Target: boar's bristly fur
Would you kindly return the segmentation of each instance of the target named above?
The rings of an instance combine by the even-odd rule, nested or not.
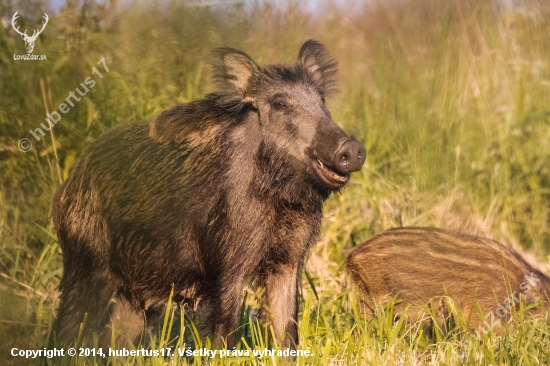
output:
[[[268,319],[278,340],[285,347],[294,347],[297,341],[297,292],[305,259],[319,232],[323,203],[330,194],[342,188],[348,180],[350,172],[359,170],[365,159],[365,150],[357,141],[353,141],[333,122],[324,102],[325,95],[331,91],[336,65],[322,45],[313,40],[303,45],[296,64],[259,65],[242,52],[227,48],[215,51],[213,67],[218,90],[202,99],[174,107],[152,120],[125,125],[106,133],[89,146],[77,161],[54,199],[53,208],[54,221],[63,254],[64,273],[60,286],[62,295],[54,331],[59,340],[67,342],[75,337],[86,313],[85,331],[98,331],[101,345],[111,344],[111,331],[106,323],[110,322],[119,336],[117,342],[137,342],[150,319],[161,311],[173,289],[176,301],[196,304],[199,300],[208,310],[209,334],[215,336],[217,347],[224,338],[231,348],[235,339],[227,336],[237,328],[241,294],[246,281],[266,289],[265,300],[273,315]],[[114,307],[108,313],[109,304],[114,298]]]

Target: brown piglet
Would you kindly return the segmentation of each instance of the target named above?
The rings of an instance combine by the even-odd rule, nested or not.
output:
[[[377,235],[352,249],[346,260],[346,268],[361,294],[361,301],[368,316],[373,316],[377,305],[383,305],[394,301],[394,314],[399,317],[404,311],[412,319],[426,313],[432,305],[438,317],[442,314],[446,320],[450,320],[451,303],[460,309],[464,318],[471,328],[488,328],[499,330],[501,325],[510,319],[522,300],[530,313],[541,313],[540,301],[547,301],[550,288],[550,278],[532,266],[516,251],[493,240],[448,230],[420,227],[407,227],[388,230]]]

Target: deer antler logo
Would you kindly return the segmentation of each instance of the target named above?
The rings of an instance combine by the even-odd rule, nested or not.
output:
[[[15,31],[20,34],[24,41],[26,49],[29,54],[34,50],[35,42],[38,36],[44,29],[48,22],[49,18],[47,14],[44,15],[45,21],[43,24],[42,29],[39,31],[34,30],[32,35],[30,36],[27,35],[27,29],[23,32],[19,31],[19,26],[16,26],[16,20],[19,16],[17,10],[12,19],[12,25]]]

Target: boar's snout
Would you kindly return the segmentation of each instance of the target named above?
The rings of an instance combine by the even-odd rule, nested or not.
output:
[[[366,151],[363,145],[357,141],[353,140],[349,140],[344,143],[336,153],[334,157],[333,166],[337,172],[343,174],[347,174],[352,172],[359,171],[364,163],[366,158]]]
[[[324,183],[326,187],[332,190],[339,190],[349,179],[351,172],[359,171],[364,163],[366,156],[366,151],[362,144],[357,141],[349,139],[346,139],[329,159],[327,159],[328,163],[323,163],[320,158],[316,158],[317,164],[315,164],[318,176]]]

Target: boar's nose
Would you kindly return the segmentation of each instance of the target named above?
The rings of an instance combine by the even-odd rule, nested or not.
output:
[[[366,151],[362,144],[357,141],[353,140],[348,140],[342,145],[335,155],[334,160],[334,168],[340,173],[345,174],[356,171],[360,170],[365,160],[366,156]]]

